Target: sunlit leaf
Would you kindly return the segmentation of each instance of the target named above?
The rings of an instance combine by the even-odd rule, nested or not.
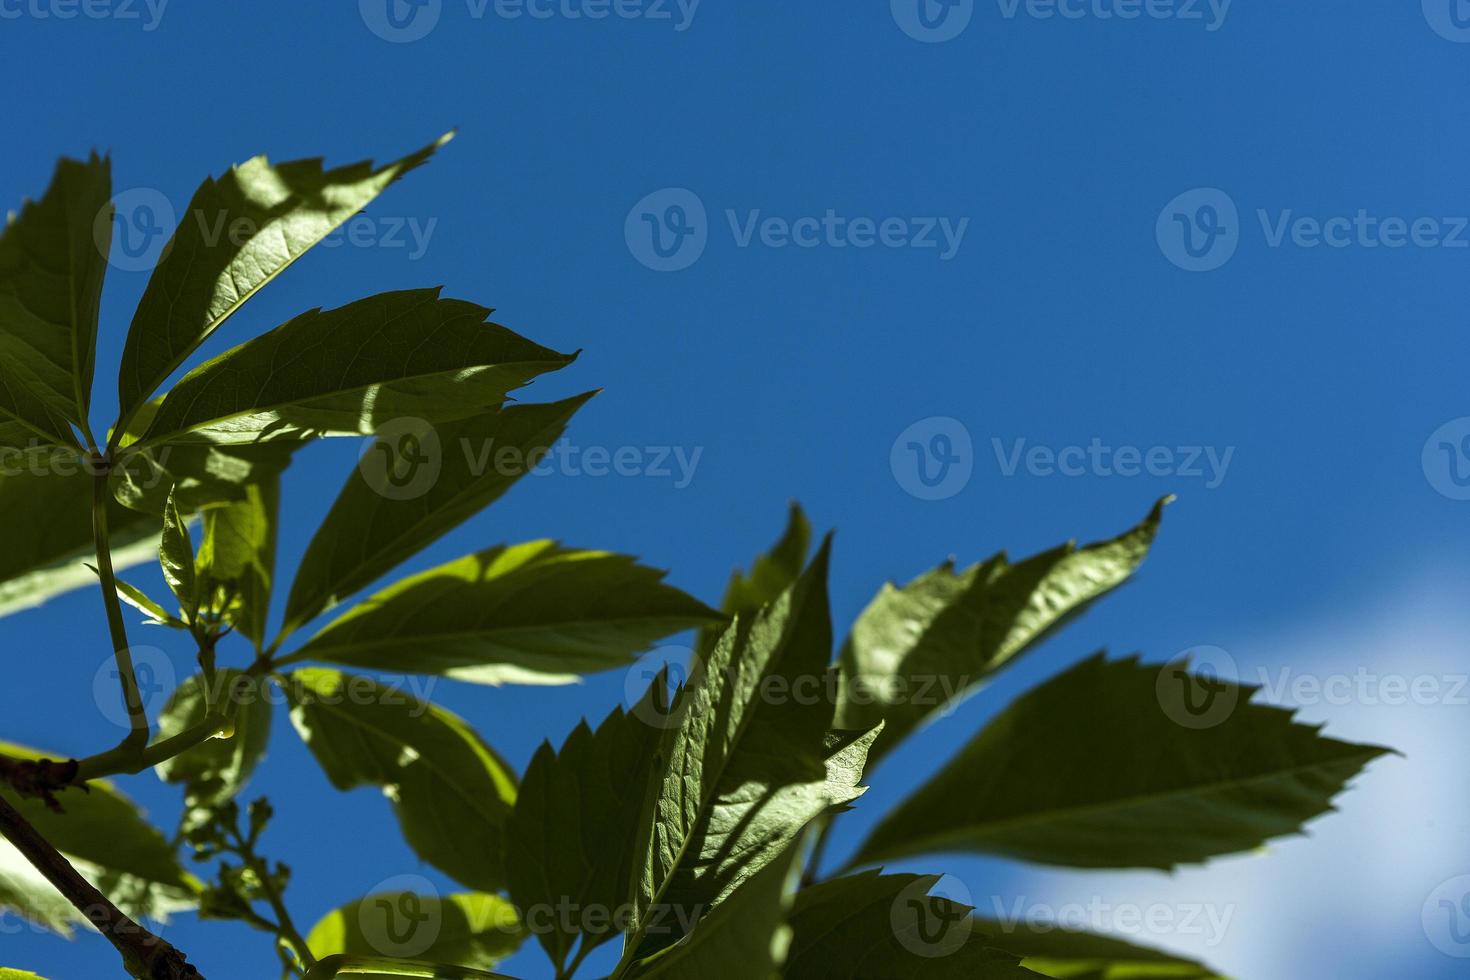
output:
[[[371,957],[387,955],[456,966],[489,969],[518,949],[527,934],[514,905],[499,896],[480,893],[462,893],[442,897],[401,892],[375,893],[329,913],[312,928],[306,940],[314,956],[321,958],[341,954]]]

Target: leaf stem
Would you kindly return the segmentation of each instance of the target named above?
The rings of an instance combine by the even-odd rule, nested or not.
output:
[[[109,498],[110,457],[99,453],[93,446],[91,458],[94,490],[92,513],[98,573],[101,579],[103,598],[118,675],[132,730],[119,748],[145,746],[150,736],[150,726],[137,682],[118,593],[116,575],[111,556],[107,511]]]

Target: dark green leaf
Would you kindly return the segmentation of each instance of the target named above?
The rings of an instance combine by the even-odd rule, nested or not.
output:
[[[111,232],[111,162],[93,153],[87,162],[61,159],[46,195],[38,202],[29,203],[7,225],[0,239],[0,428],[17,424],[44,442],[76,446],[71,424],[84,425],[90,406],[99,305],[107,259],[108,236],[97,233],[99,228]],[[14,441],[0,432],[0,445],[25,445]]]
[[[85,563],[96,562],[92,521],[93,478],[78,465],[74,470],[0,475],[0,514],[5,514],[6,546],[0,553],[0,616],[38,605],[48,599],[83,586],[97,586],[98,579]],[[158,557],[159,520],[118,506],[108,507],[114,565],[120,570]]]
[[[677,929],[663,936],[650,933],[656,918],[678,919],[715,910],[737,887],[785,851],[811,821],[861,795],[859,780],[875,731],[848,743],[829,758],[827,733],[833,710],[824,692],[832,642],[825,586],[829,548],[822,546],[808,571],[782,596],[753,617],[737,619],[707,658],[691,667],[691,680],[675,710],[678,725],[671,728],[661,752],[669,760],[658,797],[637,873],[632,949],[643,959],[680,938]]]
[[[217,670],[211,689],[202,674],[189,678],[175,691],[159,717],[158,741],[172,737],[204,721],[211,700],[217,705],[227,697],[233,706],[233,728],[226,734],[212,738],[157,766],[156,771],[166,782],[184,785],[186,806],[191,810],[207,810],[231,800],[241,791],[264,756],[269,739],[272,710],[265,679],[248,677],[236,669]]]
[[[365,668],[435,674],[481,683],[560,683],[574,681],[578,675],[623,666],[662,637],[720,619],[719,614],[662,581],[664,573],[638,564],[634,558],[602,552],[568,550],[548,540],[484,551],[411,577],[363,601],[310,640],[296,656]]]
[[[306,938],[313,955],[320,958],[338,954],[408,958],[470,968],[489,969],[518,949],[527,933],[513,905],[499,896],[480,893],[459,893],[442,898],[405,892],[375,893],[337,909],[317,923]]]
[[[198,606],[197,580],[195,570],[195,552],[186,520],[179,512],[175,498],[171,497],[165,508],[159,558],[165,580],[179,602],[186,622],[193,622]]]
[[[1368,763],[1386,750],[1324,739],[1317,728],[1293,723],[1291,711],[1248,703],[1257,689],[1222,681],[1192,681],[1234,710],[1211,727],[1191,728],[1176,720],[1172,702],[1161,696],[1161,671],[1131,658],[1110,662],[1099,654],[1027,694],[1000,715],[925,786],[879,825],[862,849],[856,863],[880,863],[922,853],[976,851],[1049,864],[1096,868],[1169,868],[1254,848],[1274,837],[1298,832],[1304,822],[1331,809],[1331,799]]]
[[[304,669],[288,675],[286,685],[294,725],[335,787],[342,791],[365,785],[382,787],[391,797],[406,840],[421,858],[470,888],[497,891],[505,885],[503,846],[504,826],[517,795],[514,772],[465,722],[449,712],[366,678],[320,669]]]
[[[260,649],[264,647],[275,565],[276,531],[279,506],[279,478],[272,475],[261,482],[245,486],[245,500],[204,511],[203,534],[196,565],[202,603],[211,614],[220,616]]]
[[[674,980],[773,980],[777,975],[791,934],[784,921],[789,907],[796,848],[791,847],[753,875],[726,902],[699,923],[683,942],[667,947],[653,957],[631,965],[626,978],[640,980],[662,977]],[[794,980],[803,974],[788,973]]]
[[[594,731],[584,722],[577,726],[558,753],[547,742],[537,751],[526,773],[507,830],[507,869],[511,896],[523,911],[545,917],[547,928],[537,928],[537,938],[560,972],[580,935],[584,949],[596,947],[618,935],[615,913],[628,902],[634,858],[629,842],[636,840],[654,786],[657,751],[664,731],[645,720],[662,707],[658,699],[666,693],[667,675],[661,672],[642,703],[629,714],[619,707]],[[576,915],[568,921],[545,910],[573,909]]]
[[[1021,967],[1019,957],[992,947],[1001,944],[976,927],[968,906],[932,893],[939,876],[891,875],[870,872],[836,879],[800,891],[790,917],[793,936],[786,968],[787,976],[852,980],[1037,980],[1039,975]]]
[[[378,441],[369,451],[369,457],[378,458],[382,449],[393,460],[377,472],[365,464],[354,470],[303,557],[288,599],[284,635],[365,587],[497,499],[536,464],[561,435],[569,419],[593,392],[555,403],[518,405],[438,428],[432,436],[436,451],[416,442],[411,454],[404,446]],[[400,494],[389,481],[405,459],[416,466]]]
[[[798,503],[791,502],[786,529],[769,551],[757,557],[748,573],[733,571],[720,609],[732,615],[757,612],[763,605],[774,601],[797,580],[805,566],[811,543],[812,531],[810,523]]]
[[[247,486],[272,482],[287,468],[295,451],[304,444],[294,442],[276,442],[236,446],[210,446],[194,444],[172,444],[127,455],[114,470],[112,488],[117,499],[131,509],[160,516],[170,495],[174,495],[181,514],[195,514],[211,508],[244,501],[248,497]]]
[[[1114,937],[1057,928],[1029,926],[1025,923],[1005,924],[977,919],[974,926],[993,937],[997,945],[1024,958],[1023,965],[1048,977],[1070,980],[1225,980],[1206,965],[1136,945]]]
[[[272,165],[262,155],[234,168],[222,178],[206,180],[194,197],[156,267],[136,311],[125,346],[120,373],[120,411],[128,419],[215,329],[276,275],[364,207],[396,179],[425,162],[447,137],[399,161],[375,171],[367,162],[325,172],[319,158]]]
[[[7,785],[0,785],[0,792],[11,805],[103,892],[127,913],[158,918],[193,905],[198,882],[181,868],[171,846],[162,834],[148,823],[139,808],[105,781],[91,781],[86,792],[68,790],[59,798],[66,812],[57,813],[36,797],[19,798]],[[66,933],[82,920],[10,844],[0,841],[0,901],[38,924]],[[19,759],[66,759],[66,755],[46,754],[12,744],[0,743],[0,753]]]
[[[873,752],[876,760],[932,715],[1042,638],[1048,631],[1130,577],[1146,556],[1156,535],[1165,501],[1160,501],[1142,523],[1118,538],[1077,549],[1071,542],[1012,566],[1003,553],[958,573],[947,563],[900,588],[887,584],[856,622],[841,655],[842,685],[837,724],[844,728],[866,728],[884,720],[886,730]]]
[[[490,310],[464,301],[441,299],[437,288],[385,293],[327,312],[312,310],[193,369],[168,393],[135,449],[176,441],[233,444],[301,440],[317,436],[370,434],[386,422],[411,418],[433,423],[462,419],[501,405],[508,393],[543,373],[564,367],[577,356],[558,354],[486,320]]]

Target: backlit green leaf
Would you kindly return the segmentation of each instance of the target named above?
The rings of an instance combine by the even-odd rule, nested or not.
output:
[[[197,367],[169,391],[135,449],[179,441],[231,444],[302,440],[318,436],[370,434],[387,422],[412,418],[434,423],[465,418],[501,405],[508,393],[543,373],[560,369],[576,358],[541,347],[486,319],[490,310],[471,303],[440,298],[437,288],[385,293],[330,311],[312,310]]]
[[[159,558],[165,580],[178,600],[186,621],[194,620],[198,605],[197,579],[195,569],[195,553],[186,519],[179,512],[176,500],[171,497],[165,508]]]
[[[527,933],[512,904],[499,896],[480,893],[464,893],[441,897],[401,892],[375,893],[339,908],[322,919],[312,929],[306,939],[313,955],[319,958],[340,954],[363,956],[392,956],[470,968],[489,969],[518,949]]]
[[[578,725],[558,752],[544,742],[528,766],[507,830],[507,866],[511,896],[526,915],[535,917],[537,939],[560,969],[580,936],[584,948],[597,946],[619,935],[614,912],[627,906],[634,859],[630,842],[637,839],[656,776],[657,751],[664,731],[650,722],[662,716],[659,698],[666,689],[668,675],[660,673],[644,700],[630,713],[618,708],[594,731],[584,722]],[[576,914],[566,919],[552,910],[569,907]]]
[[[378,441],[370,448],[364,464],[355,469],[307,549],[289,594],[284,635],[375,581],[501,496],[536,464],[561,435],[570,418],[593,394],[589,393],[556,403],[516,405],[418,434],[433,441],[428,446],[414,438],[409,446]],[[402,483],[389,482],[405,461],[411,464]],[[393,458],[375,470],[369,464],[382,456],[381,449]]]
[[[304,646],[297,656],[365,668],[445,675],[461,680],[493,684],[508,682],[569,683],[579,675],[626,665],[661,637],[720,619],[719,614],[662,581],[664,573],[638,564],[633,558],[608,553],[565,549],[548,540],[486,550],[411,577],[367,599],[328,626]]]
[[[367,162],[327,171],[318,158],[273,165],[261,155],[233,168],[223,178],[206,180],[196,193],[156,267],[134,315],[123,354],[120,373],[120,408],[125,419],[131,416],[213,331],[262,287],[313,246],[362,209],[395,180],[425,162],[447,137],[395,163],[376,170]]]
[[[184,785],[186,808],[191,811],[216,807],[235,797],[241,791],[264,756],[269,739],[272,711],[266,680],[248,677],[236,669],[218,669],[211,690],[202,674],[190,677],[173,693],[158,720],[158,741],[174,736],[204,721],[210,701],[219,706],[227,697],[233,706],[233,727],[225,734],[210,739],[155,767],[158,775],[167,782]]]
[[[104,781],[87,782],[88,791],[66,790],[57,797],[65,812],[52,811],[41,799],[17,796],[8,785],[0,784],[0,793],[34,828],[70,860],[94,884],[128,914],[165,918],[169,913],[193,906],[197,882],[181,867],[167,839],[147,822],[139,807]],[[37,875],[26,860],[7,843],[0,840],[0,904],[8,905],[30,920],[65,934],[82,921],[46,880]],[[8,743],[0,743],[0,753],[19,759],[65,759],[65,755],[43,753]]]
[[[244,487],[245,499],[205,511],[203,517],[203,532],[196,567],[202,605],[211,614],[220,616],[260,649],[264,646],[275,567],[276,533],[279,505],[279,478],[274,475]]]
[[[1037,980],[1039,975],[1021,967],[1019,956],[992,947],[1003,945],[975,925],[969,906],[932,893],[939,876],[891,875],[869,872],[835,879],[803,890],[798,894],[790,918],[793,936],[785,974],[792,977],[880,977],[892,980]]]
[[[863,729],[884,720],[886,729],[875,750],[875,758],[884,754],[933,714],[993,673],[1095,599],[1127,580],[1145,558],[1156,535],[1165,501],[1160,501],[1141,524],[1117,538],[1078,549],[1070,543],[1012,566],[1003,553],[957,573],[950,563],[930,571],[902,588],[887,584],[859,617],[842,652],[838,726]]]
[[[1120,938],[1058,928],[1030,926],[1024,922],[1002,923],[976,919],[975,927],[993,937],[996,944],[1024,958],[1023,965],[1045,976],[1067,980],[1226,980],[1204,964],[1133,944]]]
[[[1210,705],[1222,705],[1221,716],[1206,727],[1191,727],[1161,685],[1175,679],[1132,658],[1109,662],[1099,654],[1028,693],[1003,712],[926,785],[878,825],[855,861],[869,865],[934,852],[981,852],[1048,864],[1095,868],[1169,868],[1255,848],[1272,838],[1299,832],[1303,823],[1330,810],[1332,798],[1384,749],[1335,741],[1319,735],[1319,728],[1294,723],[1290,711],[1248,702],[1256,688],[1194,678]]]
[[[406,840],[421,858],[470,888],[491,892],[505,885],[503,846],[504,826],[517,795],[513,770],[463,721],[448,711],[371,680],[324,669],[305,669],[290,674],[285,681],[294,725],[335,787],[343,791],[359,786],[380,786],[391,798]]]
[[[27,445],[2,431],[12,425],[23,427],[32,437],[62,445],[77,445],[70,425],[85,423],[90,406],[99,304],[107,262],[111,215],[111,161],[93,154],[86,162],[61,159],[46,195],[38,202],[27,203],[0,234],[0,445]]]
[[[811,821],[861,795],[859,780],[874,731],[833,748],[826,735],[833,711],[823,683],[829,665],[831,637],[826,591],[828,547],[823,545],[807,572],[777,600],[752,617],[737,619],[707,658],[694,664],[662,752],[668,761],[645,847],[641,847],[635,890],[636,919],[629,944],[641,960],[679,939],[677,921],[713,911],[743,882],[784,852]],[[674,930],[662,935],[651,934],[658,918],[674,919]]]
[[[0,475],[0,514],[5,514],[5,548],[0,550],[0,616],[39,605],[53,597],[84,586],[97,587],[98,579],[86,564],[96,560],[92,522],[93,478],[78,465],[74,470]],[[114,565],[120,569],[158,558],[159,519],[117,506],[108,507]]]

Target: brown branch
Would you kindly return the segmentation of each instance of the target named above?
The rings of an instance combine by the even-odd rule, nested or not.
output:
[[[0,795],[0,831],[74,907],[108,939],[121,955],[127,972],[137,980],[204,980],[186,960],[183,954],[126,915],[73,867],[4,797]]]

